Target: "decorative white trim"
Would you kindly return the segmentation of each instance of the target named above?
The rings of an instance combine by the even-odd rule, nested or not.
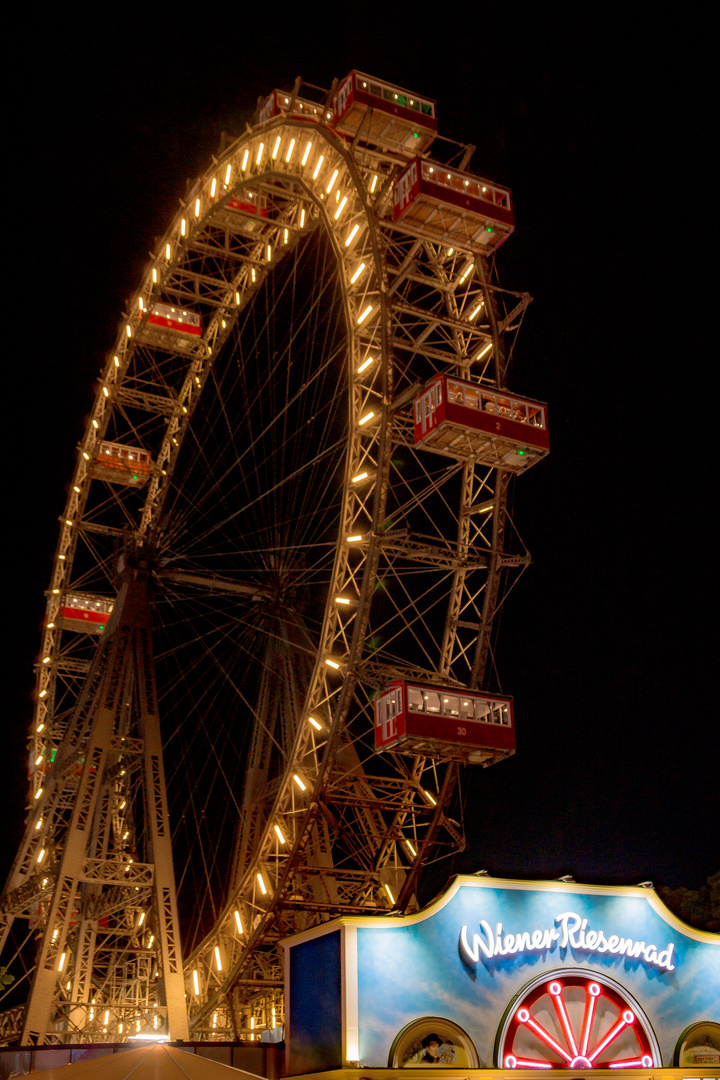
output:
[[[355,1062],[359,1060],[359,1016],[358,993],[357,936],[357,927],[345,924],[343,928],[343,955],[344,967],[342,975],[343,979],[343,1006],[342,1015],[343,1037],[343,1059],[345,1063]]]

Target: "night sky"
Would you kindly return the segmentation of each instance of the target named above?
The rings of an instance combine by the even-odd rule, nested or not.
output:
[[[698,886],[720,867],[716,666],[717,526],[711,527],[719,404],[709,377],[717,356],[711,283],[717,198],[709,189],[709,68],[698,51],[703,32],[646,20],[619,6],[499,3],[439,5],[436,17],[420,21],[420,8],[365,4],[266,8],[266,16],[227,8],[160,11],[117,9],[113,32],[104,33],[65,10],[28,29],[26,69],[13,171],[17,175],[14,266],[20,293],[4,300],[15,357],[5,356],[10,498],[6,507],[8,627],[2,761],[4,862],[9,862],[22,833],[27,732],[44,601],[66,490],[101,366],[150,252],[193,178],[206,169],[224,130],[239,136],[260,95],[303,78],[324,88],[354,66],[437,100],[441,134],[478,146],[469,169],[513,187],[517,227],[497,258],[503,286],[533,294],[509,376],[511,389],[549,402],[552,455],[514,484],[511,516],[534,560],[503,607],[497,663],[504,691],[515,696],[518,749],[515,758],[464,779],[467,852],[434,868],[429,893],[458,869],[532,878],[573,874],[577,881]]]

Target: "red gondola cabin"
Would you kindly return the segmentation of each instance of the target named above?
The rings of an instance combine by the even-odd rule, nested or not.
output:
[[[115,602],[111,598],[81,593],[68,593],[60,612],[64,629],[78,632],[96,634],[102,633],[106,626]]]
[[[488,765],[515,753],[515,736],[512,698],[453,688],[445,688],[396,679],[375,701],[375,746],[378,751],[391,750],[412,754],[421,754],[436,758]]]
[[[276,116],[291,113],[294,119],[303,119],[315,122],[332,119],[332,111],[324,108],[322,104],[299,97],[291,92],[275,89],[269,94],[262,107],[259,114],[259,124],[264,124]]]
[[[199,337],[201,332],[200,316],[192,311],[162,303],[155,303],[148,313],[148,324],[152,326],[170,330],[179,333]]]
[[[416,158],[407,167],[395,183],[393,194],[393,219],[424,234],[451,244],[481,246],[489,251],[496,250],[514,230],[514,216],[510,189],[474,175],[448,167],[432,161]]]
[[[152,458],[150,452],[144,449],[111,442],[102,441],[92,467],[92,474],[95,478],[118,484],[134,487],[143,487],[152,474]]]
[[[410,154],[421,153],[429,147],[437,133],[436,105],[434,101],[357,71],[351,71],[341,83],[333,101],[335,129],[342,134],[385,149]]]
[[[474,457],[478,463],[518,473],[522,472],[549,453],[546,405],[496,388],[483,386],[449,376],[437,375],[416,396],[413,403],[414,440],[416,446],[455,458]]]

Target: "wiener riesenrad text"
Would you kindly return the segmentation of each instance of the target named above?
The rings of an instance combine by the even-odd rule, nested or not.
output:
[[[588,928],[588,920],[573,912],[565,912],[555,917],[553,927],[527,930],[516,933],[504,933],[502,922],[497,922],[494,931],[486,920],[480,920],[480,933],[475,932],[470,940],[467,925],[462,926],[460,936],[461,955],[466,962],[477,963],[480,959],[488,960],[528,953],[535,953],[569,947],[576,951],[628,957],[667,971],[674,971],[673,957],[674,946],[671,942],[662,951],[655,944],[607,933],[601,929]]]

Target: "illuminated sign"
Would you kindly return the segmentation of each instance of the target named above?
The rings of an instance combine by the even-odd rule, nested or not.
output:
[[[591,977],[581,969],[567,969],[557,979],[541,976],[532,982],[507,1009],[498,1039],[497,1058],[508,1069],[546,1069],[550,1068],[619,1069],[657,1066],[661,1061],[660,1049],[651,1025],[641,1006],[614,980],[606,976]]]
[[[479,920],[482,934],[474,933],[470,944],[467,925],[462,926],[460,934],[461,953],[466,962],[477,963],[482,957],[488,960],[523,953],[536,953],[570,946],[574,950],[595,953],[625,956],[668,971],[676,970],[673,961],[674,945],[670,942],[665,949],[659,950],[655,944],[614,934],[606,935],[603,930],[588,929],[588,920],[572,910],[554,916],[556,926],[503,934],[503,923],[497,921],[494,932],[486,920]]]
[[[456,878],[427,908],[406,916],[351,916],[309,929],[287,941],[286,1043],[289,1075],[339,1068],[349,1061],[367,1069],[508,1070],[521,1073],[574,1069],[587,1080],[609,1069],[617,1077],[634,1070],[635,1080],[653,1080],[645,1069],[683,1068],[687,1074],[670,1080],[692,1080],[688,1073],[720,1061],[720,936],[686,926],[667,909],[651,888],[591,886],[569,882],[529,882],[469,876]]]

